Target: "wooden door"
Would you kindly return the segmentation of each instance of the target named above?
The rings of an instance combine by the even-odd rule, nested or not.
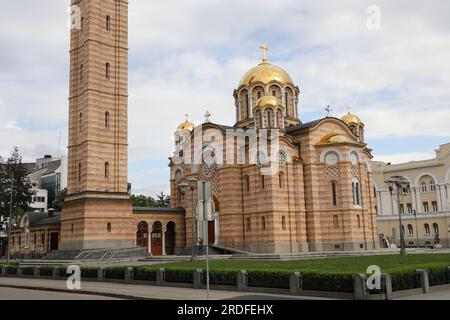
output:
[[[208,221],[208,245],[213,245],[215,242],[215,222],[213,221]]]
[[[159,231],[153,231],[151,235],[151,249],[152,255],[157,256],[161,256],[162,254],[162,233]]]

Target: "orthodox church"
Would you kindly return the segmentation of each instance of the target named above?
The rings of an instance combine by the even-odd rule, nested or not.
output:
[[[210,122],[208,113],[205,123],[198,127],[187,121],[178,126],[175,136],[175,152],[170,159],[171,208],[132,208],[128,179],[128,1],[110,0],[85,0],[71,0],[72,5],[77,7],[79,27],[71,29],[69,99],[68,192],[62,212],[30,213],[25,215],[9,241],[10,254],[43,256],[53,251],[72,252],[74,257],[87,250],[112,250],[141,248],[152,255],[179,254],[197,244],[199,238],[211,246],[257,253],[290,253],[314,251],[371,250],[378,246],[372,175],[370,168],[371,152],[364,141],[364,125],[358,117],[349,113],[341,119],[329,116],[305,123],[299,119],[300,89],[285,70],[268,62],[266,55],[267,48],[262,46],[264,54],[262,62],[245,73],[234,93],[234,106],[229,109],[236,114],[236,123],[230,126]],[[202,221],[198,203],[198,181],[210,182],[213,212],[207,221]],[[270,148],[262,151],[255,147],[255,135],[261,142],[260,135],[266,133]],[[278,171],[265,172],[275,163]],[[202,231],[208,229],[208,238]]]

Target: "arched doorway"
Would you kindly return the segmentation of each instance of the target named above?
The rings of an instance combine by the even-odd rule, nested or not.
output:
[[[165,251],[167,255],[174,255],[175,253],[175,242],[176,236],[175,238],[176,233],[175,232],[175,228],[176,226],[174,222],[169,222],[167,225],[167,230],[165,234]]]
[[[161,256],[162,254],[162,226],[161,222],[158,221],[153,224],[151,236],[151,249],[152,255],[157,256]]]
[[[218,235],[218,227],[219,227],[218,223],[219,203],[219,202],[216,196],[214,196],[213,199],[213,205],[214,203],[213,212],[213,219],[212,221],[208,221],[208,244],[211,245],[216,244],[217,242],[216,236]]]
[[[145,247],[147,250],[148,252],[148,224],[144,221],[143,221],[138,224],[138,228],[136,236],[136,245],[139,247]]]

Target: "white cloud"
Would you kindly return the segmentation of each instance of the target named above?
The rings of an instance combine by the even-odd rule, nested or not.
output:
[[[397,164],[402,163],[413,161],[429,160],[435,157],[435,153],[422,153],[418,152],[416,153],[412,152],[414,153],[406,153],[392,154],[378,155],[372,160],[377,161],[381,161],[387,163]]]

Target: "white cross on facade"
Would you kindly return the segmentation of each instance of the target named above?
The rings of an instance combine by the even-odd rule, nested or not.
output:
[[[208,111],[207,110],[204,116],[205,118],[205,123],[210,123],[210,119],[209,118],[211,117],[211,113]]]

